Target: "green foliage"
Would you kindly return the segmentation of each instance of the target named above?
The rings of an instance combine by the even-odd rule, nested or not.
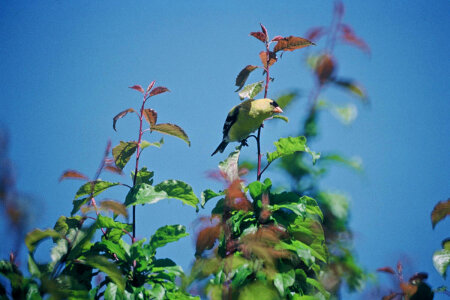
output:
[[[298,136],[300,137],[295,137],[282,138],[273,144],[275,144],[277,150],[273,152],[267,154],[267,159],[269,163],[281,157],[293,154],[293,153],[303,151],[309,153],[312,157],[314,164],[320,157],[320,153],[316,153],[310,150],[308,146],[306,146],[306,138],[302,136]]]

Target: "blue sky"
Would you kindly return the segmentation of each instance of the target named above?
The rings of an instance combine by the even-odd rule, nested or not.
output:
[[[180,179],[192,185],[197,195],[205,188],[219,189],[222,185],[205,177],[226,155],[209,157],[220,141],[223,122],[229,109],[239,102],[234,85],[235,76],[245,65],[259,63],[260,42],[248,35],[263,23],[272,35],[303,35],[312,26],[330,24],[332,2],[302,1],[172,1],[69,1],[3,1],[0,5],[0,97],[1,101],[0,124],[8,129],[10,136],[10,157],[15,165],[19,190],[33,196],[35,200],[30,206],[35,215],[34,227],[52,227],[58,216],[70,214],[73,196],[81,182],[57,181],[64,169],[76,169],[93,177],[108,138],[116,145],[121,140],[137,139],[137,122],[132,117],[119,120],[116,133],[112,128],[112,117],[123,109],[140,106],[140,94],[126,87],[136,84],[146,85],[153,80],[172,91],[154,98],[146,107],[157,109],[159,122],[172,122],[183,127],[193,143],[190,148],[180,140],[168,136],[162,149],[150,149],[143,154],[142,164],[155,171],[156,182],[168,179]],[[450,113],[448,81],[450,68],[448,39],[450,3],[446,1],[410,1],[407,6],[399,2],[385,1],[348,2],[344,18],[371,47],[370,57],[349,46],[337,47],[340,75],[357,79],[367,88],[371,103],[367,108],[340,91],[327,91],[324,97],[341,105],[349,102],[358,106],[358,117],[351,126],[343,126],[327,112],[321,116],[322,136],[310,147],[316,151],[336,150],[349,156],[361,156],[366,171],[361,176],[346,170],[334,170],[322,185],[329,190],[346,192],[352,199],[352,227],[355,232],[355,244],[361,263],[370,271],[385,265],[394,266],[399,258],[405,261],[407,272],[429,272],[429,282],[435,287],[445,284],[432,266],[431,257],[448,233],[449,219],[432,230],[429,216],[434,205],[450,196],[450,124],[448,120]],[[138,207],[137,222],[138,237],[147,237],[157,228],[165,224],[184,224],[191,230],[198,215],[193,209],[169,199],[152,206]],[[271,71],[276,80],[270,86],[269,97],[274,98],[288,91],[299,90],[307,94],[313,83],[300,51],[285,54]],[[306,98],[302,97],[287,114],[292,119],[288,125],[277,120],[265,127],[262,148],[269,152],[276,138],[295,133],[306,108]],[[187,270],[193,258],[193,239],[188,238],[164,249],[159,255],[172,257]],[[119,187],[104,196],[119,200],[124,199],[127,189]],[[107,174],[102,179],[130,182],[128,175],[122,178]],[[244,155],[252,158],[256,149],[252,144]],[[10,249],[1,246],[1,254],[4,258]],[[2,240],[8,236],[8,230],[1,229]],[[147,140],[159,140],[160,136],[147,136]],[[256,81],[259,77],[255,72],[249,80]]]

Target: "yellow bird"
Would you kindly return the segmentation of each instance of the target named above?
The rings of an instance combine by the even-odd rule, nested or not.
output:
[[[218,152],[222,153],[225,149],[229,142],[237,141],[244,143],[250,134],[260,127],[265,119],[272,117],[276,113],[282,113],[283,111],[275,101],[267,98],[253,100],[252,99],[244,101],[238,105],[233,107],[228,114],[223,127],[223,140],[211,156],[212,156]]]

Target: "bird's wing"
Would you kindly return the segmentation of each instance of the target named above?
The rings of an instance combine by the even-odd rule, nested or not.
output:
[[[226,139],[228,136],[229,131],[231,127],[236,121],[240,110],[238,106],[235,106],[229,114],[228,114],[223,127],[223,139]]]

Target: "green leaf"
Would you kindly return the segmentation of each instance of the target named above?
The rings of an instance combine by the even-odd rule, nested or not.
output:
[[[239,87],[238,88],[235,92],[239,91],[243,87],[249,76],[251,72],[258,68],[257,66],[249,65],[248,65],[243,69],[241,70],[236,79],[235,85]]]
[[[189,138],[183,129],[177,125],[168,123],[164,123],[162,124],[157,124],[150,127],[151,131],[156,131],[165,134],[174,136],[179,138],[183,140],[190,146],[190,142]]]
[[[277,104],[284,110],[292,101],[298,97],[298,94],[294,92],[292,93],[290,93],[282,95],[276,99]]]
[[[110,252],[111,256],[115,254],[119,260],[123,261],[127,261],[128,259],[128,257],[126,251],[121,245],[121,244],[110,240],[104,239],[103,241],[99,242],[99,246],[103,247]]]
[[[142,169],[138,171],[136,181],[136,185],[143,183],[150,184],[150,185],[153,184],[153,180],[152,179],[154,175],[154,173],[153,171],[149,171],[148,172],[147,167],[140,168]],[[134,179],[134,172],[131,172],[131,175],[133,181]]]
[[[129,232],[132,230],[132,225],[130,224],[118,222],[113,220],[112,218],[99,214],[97,217],[97,221],[96,221],[98,228],[111,228],[124,229]]]
[[[77,200],[73,200],[73,208],[71,212],[71,214],[72,216],[79,211],[82,206],[87,203],[90,199],[89,197],[88,197]]]
[[[338,154],[329,154],[325,155],[321,155],[321,162],[337,162],[349,167],[357,171],[363,171],[362,161],[360,157],[356,157],[346,158]]]
[[[121,272],[116,265],[112,263],[106,258],[102,256],[91,256],[87,257],[84,263],[106,274],[117,286],[122,292],[125,288],[126,281]]]
[[[267,159],[269,163],[273,161],[278,158],[292,154],[300,151],[309,153],[312,157],[314,163],[320,157],[320,153],[316,153],[310,150],[306,143],[306,138],[302,136],[298,136],[300,137],[295,137],[281,138],[276,142],[274,144],[277,150],[275,152],[267,153]]]
[[[238,164],[240,152],[240,145],[236,150],[229,154],[229,156],[223,161],[219,163],[219,169],[225,174],[227,179],[229,182],[233,182],[234,180],[239,179],[239,169]]]
[[[290,272],[284,273],[278,273],[275,275],[274,284],[281,296],[285,297],[287,294],[289,287],[293,285],[295,281],[295,271],[293,270],[288,271]]]
[[[117,285],[112,282],[111,282],[109,283],[108,283],[107,287],[104,293],[104,299],[107,300],[113,300],[120,299],[117,289]]]
[[[259,81],[258,82],[247,85],[241,90],[238,94],[241,100],[245,99],[246,98],[252,99],[262,91],[264,81]]]
[[[140,145],[141,149],[144,149],[150,146],[155,146],[153,147],[162,148],[160,147],[164,144],[164,140],[162,137],[159,142],[155,142],[151,143],[147,141],[143,140],[142,140]]]
[[[34,252],[35,249],[40,242],[44,239],[49,237],[56,238],[61,238],[61,236],[59,233],[52,229],[47,229],[43,231],[39,229],[34,229],[34,230],[28,233],[25,238],[25,243],[29,251],[30,252]]]
[[[267,178],[263,181],[265,182],[255,181],[253,182],[248,185],[248,189],[253,200],[256,200],[260,198],[263,193],[269,191],[272,186],[272,183],[270,179],[268,178]]]
[[[77,192],[75,196],[75,199],[77,199],[81,197],[81,196],[90,195],[92,194],[92,198],[96,196],[107,189],[113,186],[119,185],[121,183],[116,182],[116,183],[105,181],[100,180],[96,180],[96,181],[89,182],[81,186]]]
[[[164,299],[165,291],[164,287],[160,284],[155,284],[151,290],[149,290],[150,296],[152,297],[151,299],[159,300],[163,300]]]
[[[309,278],[309,276],[306,280],[307,283],[317,289],[325,298],[325,299],[329,299],[330,295],[329,292],[327,292],[320,282],[312,278]]]
[[[37,264],[32,256],[33,255],[28,254],[28,270],[30,274],[34,277],[40,278],[41,276],[41,272]]]
[[[273,115],[272,118],[275,119],[280,119],[286,122],[287,124],[289,121],[289,120],[286,116],[278,115]]]
[[[330,106],[330,110],[334,117],[339,120],[342,124],[346,125],[350,125],[356,118],[358,114],[358,112],[357,107],[353,104],[349,103],[346,105],[342,106],[336,105],[332,105]]]
[[[112,153],[115,161],[116,166],[121,169],[123,169],[137,149],[137,143],[133,141],[134,142],[126,142],[120,141],[120,144],[116,146],[112,149]]]
[[[160,227],[152,236],[149,243],[152,249],[156,250],[156,249],[164,246],[169,243],[177,241],[181,238],[190,235],[186,231],[184,226],[180,225],[165,225],[167,226]]]
[[[233,288],[238,289],[242,287],[244,283],[248,276],[250,276],[253,272],[251,268],[246,264],[239,267],[235,270],[235,273],[231,282],[232,289]]]
[[[354,95],[360,98],[363,102],[368,102],[368,98],[366,93],[361,85],[356,82],[352,80],[342,79],[336,79],[332,81],[332,82],[341,87],[347,90],[353,94]]]
[[[81,216],[69,217],[64,216],[60,216],[57,221],[54,227],[54,230],[60,234],[61,236],[65,236],[68,232],[69,229],[77,229],[81,228],[82,223],[81,222],[82,218]],[[56,239],[54,239],[55,243]]]
[[[335,218],[342,220],[346,222],[348,217],[349,209],[349,202],[346,196],[342,194],[336,193],[320,192],[318,196],[319,202],[328,209]]]
[[[163,191],[156,191],[154,186],[146,183],[141,183],[133,187],[128,193],[126,197],[125,203],[124,203],[127,207],[131,205],[146,204],[152,204],[167,198],[167,193]]]
[[[446,217],[450,215],[450,198],[446,201],[442,201],[437,204],[434,208],[431,214],[431,218],[433,230],[437,223],[438,223]]]
[[[210,189],[206,189],[208,190],[204,190],[201,194],[201,199],[200,203],[202,207],[203,208],[206,203],[207,202],[212,199],[216,197],[224,195],[225,193],[226,192],[222,191],[218,193],[215,192]]]
[[[129,108],[117,114],[113,119],[113,128],[116,132],[116,123],[118,119],[122,118],[126,115],[131,112],[135,112],[136,111],[132,108]]]
[[[443,278],[446,279],[447,271],[448,267],[450,263],[450,250],[448,249],[441,249],[443,250],[439,250],[434,253],[432,258],[433,260],[433,264],[436,269]]]
[[[197,204],[199,203],[199,199],[197,197],[194,193],[192,187],[186,183],[182,181],[176,180],[167,180],[162,182],[155,186],[155,192],[166,192],[166,198],[172,198],[180,200],[184,203],[193,207],[197,209]]]

